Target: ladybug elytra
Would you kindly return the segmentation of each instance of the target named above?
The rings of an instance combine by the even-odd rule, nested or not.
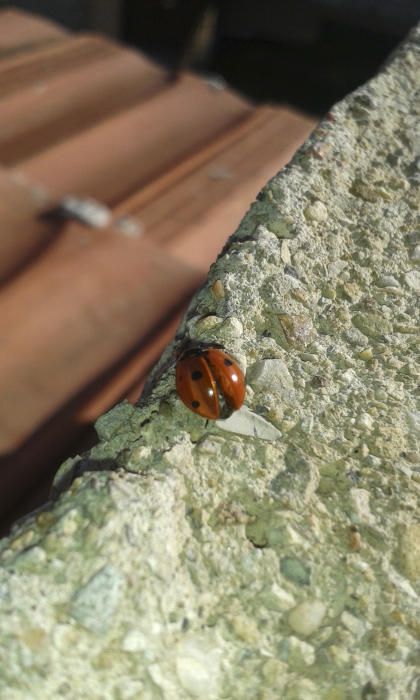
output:
[[[220,346],[206,346],[201,343],[185,349],[179,356],[176,366],[176,386],[179,397],[190,410],[205,418],[214,420],[228,417],[242,406],[245,395],[245,381],[244,376],[235,359]]]

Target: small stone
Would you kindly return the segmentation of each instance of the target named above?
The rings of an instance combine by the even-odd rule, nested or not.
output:
[[[320,700],[319,687],[312,681],[306,678],[298,678],[292,680],[287,686],[287,695],[282,696],[287,698],[287,700]]]
[[[374,524],[374,518],[370,510],[369,504],[370,494],[366,489],[358,488],[350,488],[350,498],[353,510],[358,522],[362,522],[366,524]]]
[[[190,445],[186,443],[179,443],[174,445],[168,450],[164,453],[163,457],[164,461],[172,467],[179,469],[192,467],[193,463],[192,451]]]
[[[305,564],[298,559],[293,557],[283,557],[280,562],[280,571],[287,579],[301,586],[310,584],[310,576],[311,574],[310,567]]]
[[[124,651],[129,652],[135,653],[143,651],[148,648],[148,641],[145,635],[138,630],[134,629],[128,631],[122,641],[121,647]]]
[[[303,291],[297,288],[293,288],[290,293],[292,297],[304,306],[308,307],[309,305],[308,297],[305,295]]]
[[[355,425],[360,429],[369,431],[372,430],[374,424],[373,419],[371,415],[365,412],[363,412],[357,417]]]
[[[280,256],[283,263],[290,265],[291,261],[290,251],[289,246],[287,240],[282,240],[281,243]]]
[[[130,467],[134,466],[134,465],[139,463],[144,460],[149,460],[152,454],[153,450],[151,446],[141,445],[132,450],[130,457]]]
[[[420,293],[420,271],[412,270],[414,271],[407,272],[404,277],[406,283],[411,289],[417,293]]]
[[[415,436],[420,437],[420,411],[406,411],[407,420],[407,424],[410,432]]]
[[[418,326],[406,323],[401,323],[397,322],[395,323],[394,324],[394,332],[398,333],[407,334],[417,335],[420,334],[420,326]]]
[[[215,328],[219,326],[223,320],[223,319],[215,315],[210,315],[199,319],[196,321],[194,329],[195,333],[199,335]]]
[[[293,315],[289,314],[279,314],[278,318],[284,335],[287,342],[291,347],[298,349],[303,349],[312,342],[316,334],[314,327],[310,318],[303,314],[297,314]]]
[[[182,642],[177,649],[176,664],[176,671],[180,682],[182,686],[191,696],[199,698],[213,697],[217,692],[220,672],[220,661],[221,651],[211,643],[204,639],[192,637]]]
[[[407,579],[407,577],[399,574],[393,567],[389,566],[387,569],[387,575],[390,582],[400,591],[414,600],[418,601],[418,596],[416,592],[413,587]]]
[[[39,569],[39,567],[45,565],[47,559],[47,555],[45,551],[42,547],[38,546],[34,546],[26,549],[21,552],[16,558],[14,562],[14,567],[20,569],[32,570],[33,569]]]
[[[282,680],[284,681],[287,676],[288,667],[285,663],[276,658],[269,658],[265,663],[262,669],[262,673],[264,678],[270,685],[274,685],[278,687]]]
[[[134,406],[125,401],[123,401],[105,414],[98,418],[95,424],[95,430],[98,435],[99,439],[105,441],[110,440],[113,436],[123,425],[127,425],[135,412]],[[68,464],[70,468],[71,466],[72,459],[69,459],[60,467],[63,468]]]
[[[299,280],[299,275],[298,271],[292,266],[287,264],[284,266],[284,270],[285,274],[289,276],[294,278],[295,280]]]
[[[307,666],[312,665],[315,661],[315,648],[310,644],[301,640],[294,636],[290,636],[287,641],[287,649],[288,653],[287,660],[293,666],[301,666],[302,664]]]
[[[316,600],[307,600],[297,605],[291,612],[288,619],[290,627],[298,634],[304,637],[309,636],[315,632],[320,626],[326,613],[326,606],[322,601]]]
[[[20,638],[27,648],[29,648],[31,651],[38,652],[42,650],[48,640],[45,630],[40,627],[29,627],[21,634]]]
[[[257,390],[263,391],[267,390],[274,393],[280,393],[292,391],[294,387],[292,377],[285,363],[279,359],[266,359],[255,363],[248,369],[248,382]]]
[[[369,312],[364,314],[360,313],[354,315],[352,319],[353,325],[365,335],[369,337],[376,337],[392,333],[392,323],[385,317],[373,312]]]
[[[340,287],[342,295],[346,298],[353,303],[360,299],[362,292],[359,286],[354,282],[344,282]]]
[[[329,264],[327,268],[327,272],[328,278],[333,279],[340,276],[342,272],[346,269],[348,265],[347,261],[343,260],[335,260]]]
[[[225,297],[225,291],[224,286],[221,280],[219,279],[218,279],[213,282],[211,289],[213,294],[216,299],[221,299]]]
[[[112,619],[121,599],[124,585],[124,578],[112,565],[106,565],[96,572],[83,587],[78,590],[74,596],[70,609],[70,615],[84,627],[97,634],[104,634],[110,626]]]
[[[300,426],[303,433],[308,434],[308,435],[312,433],[314,424],[314,418],[312,414],[307,415],[302,417]]]
[[[411,253],[410,257],[413,262],[420,262],[420,245],[416,245],[413,249]]]
[[[380,679],[387,684],[395,683],[396,680],[403,679],[407,674],[407,667],[405,662],[388,659],[378,659],[375,663],[375,669]],[[419,696],[416,692],[412,697],[416,700]],[[372,700],[376,697],[373,695]]]
[[[240,640],[246,642],[247,644],[254,645],[258,642],[260,636],[257,625],[255,621],[242,615],[236,615],[231,621],[232,627],[235,634]]]
[[[328,212],[327,208],[323,202],[317,200],[305,207],[304,214],[307,220],[317,222],[322,222],[328,220]]]
[[[364,181],[359,178],[356,178],[350,190],[353,195],[360,198],[365,201],[373,203],[377,202],[381,200],[390,201],[391,199],[391,194],[386,188],[378,184]]]
[[[344,626],[358,639],[359,639],[365,634],[366,630],[366,626],[364,622],[347,611],[343,611],[341,615],[341,621]]]
[[[274,234],[279,238],[284,239],[291,239],[296,237],[297,233],[293,224],[293,220],[288,220],[281,218],[274,220],[270,220],[266,225],[267,230]]]
[[[14,539],[10,543],[10,548],[13,550],[23,550],[30,545],[34,538],[34,530],[28,530]]]
[[[376,400],[385,402],[387,400],[388,396],[388,394],[386,390],[381,388],[379,388],[375,391],[374,395]]]
[[[246,536],[252,543],[255,547],[262,548],[268,546],[267,529],[266,523],[264,519],[258,518],[248,523],[246,527]]]
[[[360,551],[360,550],[362,546],[362,542],[360,533],[356,526],[355,527],[354,525],[350,527],[349,544],[351,550],[354,551]]]
[[[382,288],[391,287],[399,287],[400,285],[397,279],[391,275],[382,275],[377,281],[377,286]]]
[[[353,369],[350,368],[343,372],[340,377],[341,381],[348,385],[352,384],[356,378],[356,375]]]
[[[36,516],[36,522],[39,528],[44,529],[48,528],[56,522],[56,516],[52,512],[48,511],[43,511]]]
[[[350,655],[348,650],[344,646],[340,646],[332,643],[329,647],[329,654],[334,663],[335,666],[343,666],[348,665],[350,659]]]
[[[323,375],[319,374],[315,374],[312,378],[310,382],[310,385],[315,388],[322,388],[327,386],[329,382],[327,378]]]
[[[261,594],[263,605],[269,610],[286,611],[296,606],[296,602],[294,597],[291,593],[275,584],[272,584],[271,588]]]
[[[195,445],[195,449],[205,454],[210,455],[216,455],[220,453],[222,444],[220,439],[205,436]]]
[[[400,545],[398,554],[401,563],[401,567],[405,575],[413,582],[420,580],[420,523],[414,523],[407,526],[404,530],[400,538]]]
[[[243,336],[243,325],[241,321],[236,317],[232,316],[227,318],[222,324],[221,328],[221,332],[227,337],[232,338],[237,338]]]
[[[404,459],[411,463],[416,465],[420,463],[420,452],[418,452],[409,450],[400,456],[404,456]]]
[[[327,692],[326,697],[325,695],[325,700],[345,700],[347,693],[347,692],[346,688],[341,688],[337,686],[332,686]]]
[[[336,298],[337,294],[336,289],[331,285],[325,285],[322,289],[322,296],[328,299],[334,300]]]
[[[369,361],[373,359],[373,352],[371,348],[367,348],[359,352],[358,357],[364,361]]]
[[[69,536],[73,535],[77,530],[79,526],[80,515],[78,510],[76,508],[72,508],[63,515],[57,522],[56,527],[56,531],[60,534],[65,536]]]

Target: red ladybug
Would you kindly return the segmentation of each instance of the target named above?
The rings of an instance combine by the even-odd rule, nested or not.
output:
[[[234,358],[224,351],[223,346],[206,346],[202,343],[187,348],[180,354],[176,366],[176,386],[179,396],[185,405],[192,411],[207,419],[215,419],[226,418],[242,406],[245,395],[245,380],[242,372]]]

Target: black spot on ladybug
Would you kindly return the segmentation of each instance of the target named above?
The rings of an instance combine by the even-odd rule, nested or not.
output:
[[[196,409],[200,406],[200,402],[196,400],[193,400],[191,404],[194,409]]]
[[[230,359],[226,358],[224,360],[224,364],[227,366],[231,366],[233,363]]]
[[[196,381],[201,379],[203,377],[203,373],[199,370],[196,370],[191,373],[191,379]]]

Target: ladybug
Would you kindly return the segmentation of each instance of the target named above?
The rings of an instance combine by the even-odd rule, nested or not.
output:
[[[182,351],[178,358],[176,366],[176,388],[179,396],[185,405],[192,411],[205,418],[214,420],[228,417],[242,406],[245,395],[245,381],[243,373],[234,358],[224,351],[223,346],[217,345],[206,346],[202,342],[188,347]]]

